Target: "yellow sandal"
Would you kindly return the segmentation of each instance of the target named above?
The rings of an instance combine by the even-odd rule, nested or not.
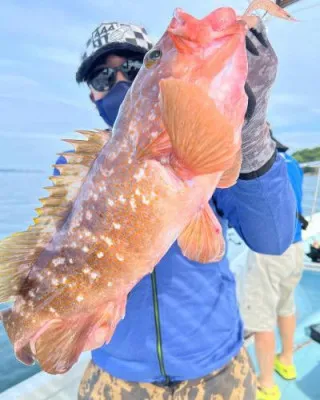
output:
[[[281,362],[278,355],[277,355],[275,359],[274,368],[275,370],[283,379],[288,380],[293,380],[297,378],[297,374],[295,365],[294,364],[290,365],[286,365]]]
[[[280,400],[281,398],[281,393],[279,387],[276,385],[272,386],[274,387],[268,388],[262,387],[258,387],[257,390],[256,400]]]

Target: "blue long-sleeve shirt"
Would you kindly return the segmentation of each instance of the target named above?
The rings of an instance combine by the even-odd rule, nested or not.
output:
[[[229,268],[229,263],[226,255],[220,262],[203,265],[185,258],[182,254],[178,245],[174,243],[155,269],[154,274],[144,277],[129,294],[125,318],[118,325],[110,343],[92,352],[93,362],[114,376],[128,381],[153,382],[178,381],[199,378],[225,365],[236,355],[243,344],[243,327],[237,305],[235,279]],[[296,206],[293,191],[289,181],[286,166],[283,158],[278,155],[271,169],[262,176],[252,180],[239,180],[232,188],[215,190],[211,205],[221,224],[225,239],[229,222],[252,250],[269,254],[280,254],[286,250],[292,242],[295,229],[295,218]]]
[[[303,171],[298,162],[291,156],[284,152],[279,154],[284,158],[287,168],[289,178],[295,195],[297,207],[297,212],[303,215],[302,203],[303,191]],[[297,242],[302,241],[302,227],[300,222],[297,218],[296,225],[295,233],[293,243]]]

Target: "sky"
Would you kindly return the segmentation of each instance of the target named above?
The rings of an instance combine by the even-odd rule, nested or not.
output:
[[[203,17],[217,7],[228,5],[233,6],[241,13],[249,3],[245,0],[208,0],[204,1],[184,0],[164,0],[156,2],[152,0],[81,0],[67,2],[63,0],[11,0],[2,4],[0,74],[0,170],[9,168],[48,169],[56,158],[55,154],[69,147],[59,139],[72,137],[75,129],[105,128],[104,123],[89,100],[87,88],[75,82],[75,76],[85,44],[91,33],[100,22],[113,20],[144,25],[154,40],[160,37],[169,22],[175,7],[180,7],[197,17]],[[268,21],[269,37],[278,55],[279,63],[278,77],[271,96],[268,116],[273,128],[275,136],[284,141],[292,150],[320,145],[320,81],[318,72],[320,63],[319,43],[320,39],[320,1],[303,0],[288,9],[301,21],[294,23],[273,19]]]

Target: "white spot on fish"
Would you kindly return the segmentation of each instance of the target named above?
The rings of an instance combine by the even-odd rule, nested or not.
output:
[[[135,191],[135,193],[138,197],[139,195],[140,197],[141,193],[138,187]]]
[[[35,296],[35,294],[31,289],[28,293],[31,298],[34,298]]]
[[[111,238],[107,237],[106,237],[102,235],[102,236],[99,237],[104,241],[105,241],[108,246],[112,246],[113,244],[113,242]]]
[[[60,283],[59,282],[55,277],[54,279],[51,280],[53,281],[51,281],[54,286],[56,286]]]
[[[142,199],[142,203],[146,205],[149,205],[150,204],[150,200],[148,200],[143,194]]]
[[[76,248],[77,246],[76,242],[72,242],[71,246],[72,248]]]
[[[122,262],[123,260],[124,262],[124,257],[121,255],[117,253],[116,256],[117,259]]]
[[[113,283],[112,285],[112,282],[108,282],[107,286],[110,287],[112,287]]]
[[[49,270],[45,272],[47,273],[46,274],[49,276],[53,273]]]
[[[86,213],[86,218],[87,220],[91,220],[92,218],[92,213],[89,209]]]
[[[75,263],[74,262],[72,258],[69,258],[69,263],[71,264]]]
[[[52,260],[52,264],[56,267],[57,266],[65,263],[65,258],[61,257],[57,257],[59,258],[56,258]]]
[[[156,138],[158,135],[158,133],[156,132],[152,132],[151,135],[152,138]]]
[[[76,299],[78,302],[82,302],[84,299],[83,295],[78,295]]]
[[[150,114],[148,119],[151,121],[154,121],[156,117],[154,113],[153,113],[151,114]]]
[[[95,272],[92,272],[91,275],[90,275],[93,280],[96,280],[98,278],[99,274]]]
[[[111,207],[112,206],[114,205],[114,201],[113,201],[110,199],[108,199],[108,203]]]
[[[154,198],[156,197],[156,194],[153,190],[151,193],[151,197]]]
[[[52,307],[50,307],[49,310],[51,313],[56,313],[56,310]]]
[[[104,255],[104,253],[102,252],[98,252],[97,255],[97,256],[100,260]]]
[[[134,179],[139,182],[143,177],[145,174],[145,173],[144,169],[140,168],[138,173],[136,174],[134,174]]]
[[[130,200],[130,204],[133,211],[135,211],[137,207],[136,204],[136,202],[134,198],[131,198]]]
[[[119,196],[119,201],[123,204],[127,203],[126,202],[126,200],[122,194]]]
[[[39,281],[43,281],[44,278],[41,274],[37,274],[37,277]]]
[[[65,284],[67,282],[67,278],[65,277],[62,278],[62,283]]]
[[[90,268],[87,267],[82,270],[84,274],[88,274],[90,272]]]
[[[122,226],[118,223],[113,223],[114,228],[117,230],[119,230],[121,227]]]
[[[80,239],[83,239],[83,235],[81,233],[79,236]]]
[[[128,159],[128,164],[132,164],[132,160],[130,156]]]
[[[93,234],[89,231],[86,231],[85,234],[86,237],[89,237]],[[91,216],[92,218],[92,215],[90,211]]]
[[[97,194],[93,194],[93,198],[96,202],[98,199],[98,195]]]
[[[89,252],[89,248],[86,246],[85,245],[82,249],[83,252],[88,253]]]

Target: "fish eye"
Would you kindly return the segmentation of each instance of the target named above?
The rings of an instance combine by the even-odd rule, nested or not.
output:
[[[156,64],[158,62],[159,62],[162,56],[162,51],[158,49],[154,49],[156,50],[152,50],[147,53],[144,60],[144,65],[145,63],[146,68],[150,68]]]

